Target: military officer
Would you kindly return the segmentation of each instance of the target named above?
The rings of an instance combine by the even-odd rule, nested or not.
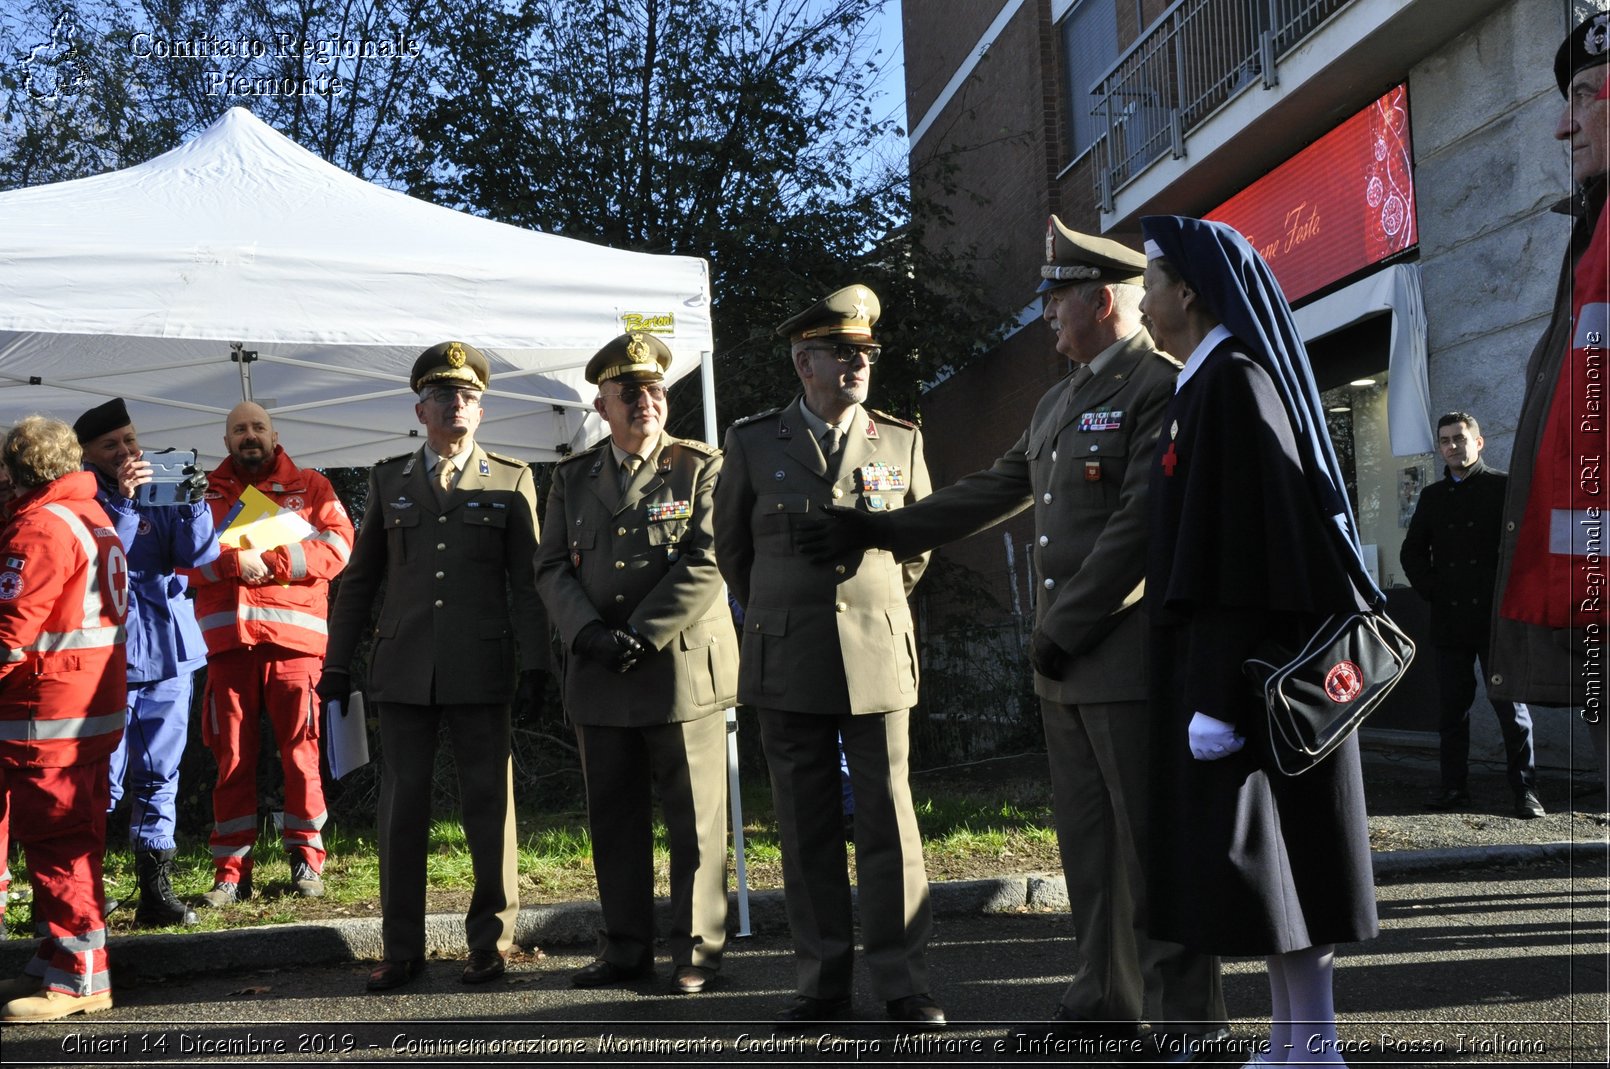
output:
[[[830,510],[827,527],[802,534],[802,549],[825,560],[878,545],[904,557],[980,531],[1033,505],[1035,522],[1034,566],[1040,581],[1031,653],[1047,745],[1058,839],[1078,940],[1073,976],[1048,1024],[1019,1034],[1068,1038],[1132,1037],[1149,1017],[1160,1031],[1218,1032],[1226,1020],[1216,960],[1146,936],[1141,881],[1149,742],[1145,622],[1138,605],[1143,593],[1147,467],[1179,365],[1155,348],[1138,311],[1146,257],[1114,241],[1073,231],[1051,216],[1040,290],[1057,350],[1074,368],[1043,396],[1019,441],[991,467],[940,490],[919,504],[885,515]]]
[[[894,1019],[920,1027],[943,1027],[944,1014],[931,996],[924,955],[931,928],[928,886],[907,778],[909,709],[917,698],[918,662],[907,596],[927,564],[924,554],[902,560],[882,550],[820,565],[795,552],[795,529],[820,504],[832,501],[875,513],[899,509],[927,495],[930,486],[918,428],[864,406],[872,366],[881,352],[871,332],[881,310],[873,291],[857,284],[835,292],[778,328],[788,340],[803,393],[786,407],[738,421],[726,436],[724,469],[716,495],[716,544],[719,566],[745,615],[738,698],[758,711],[782,842],[786,904],[798,962],[798,999],[778,1019],[793,1024],[840,1018],[850,1011],[854,940],[841,811],[838,739],[842,737],[856,803],[854,818],[861,930],[874,990]]]
[[[464,825],[476,881],[465,924],[469,955],[462,980],[481,983],[502,975],[518,909],[512,772],[510,698],[516,693],[516,642],[523,662],[518,700],[540,692],[540,677],[546,662],[547,628],[533,578],[537,536],[533,476],[525,463],[484,450],[474,443],[490,373],[487,359],[471,345],[453,340],[426,349],[413,366],[409,384],[419,398],[414,410],[428,437],[421,450],[381,461],[371,470],[367,511],[334,606],[320,698],[345,698],[351,687],[351,657],[377,597],[383,599],[370,658],[368,695],[378,707],[383,755],[379,819],[384,959],[368,978],[370,991],[404,985],[423,971],[425,944],[425,860],[430,824],[431,785],[439,728],[445,720],[458,767]]]
[[[664,342],[650,334],[628,333],[615,338],[590,359],[584,377],[599,388],[593,405],[611,431],[604,443],[564,460],[555,470],[536,567],[538,588],[562,643],[565,710],[575,729],[584,776],[595,867],[604,921],[598,959],[571,978],[577,987],[600,986],[648,976],[653,971],[654,911],[651,783],[660,796],[670,850],[672,991],[690,995],[705,990],[721,964],[726,919],[725,716],[737,697],[738,643],[714,557],[713,496],[722,461],[719,450],[663,431],[668,408],[663,376],[673,356]]]

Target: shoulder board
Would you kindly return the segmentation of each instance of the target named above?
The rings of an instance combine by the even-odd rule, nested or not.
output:
[[[676,445],[705,456],[713,456],[719,454],[719,449],[700,440],[686,439],[678,439]]]
[[[735,420],[731,426],[736,427],[743,426],[778,414],[783,411],[783,405],[775,408],[758,413]]]
[[[561,467],[581,460],[593,458],[600,450],[608,447],[609,441],[607,436],[602,442],[581,451],[572,453],[558,461],[556,467]]]
[[[482,450],[488,458],[506,465],[523,468],[528,466],[525,461],[509,457],[487,450]]]
[[[868,414],[879,420],[914,430],[919,429],[917,424],[877,409],[866,408]]]
[[[379,466],[385,464],[389,464],[404,460],[409,457],[415,455],[416,450],[388,457],[375,461],[373,466]]]

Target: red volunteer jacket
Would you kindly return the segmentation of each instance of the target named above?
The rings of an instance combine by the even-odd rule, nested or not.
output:
[[[125,620],[128,604],[128,562],[111,522],[97,500],[95,475],[82,471],[65,475],[16,499],[0,540],[0,748],[0,764],[15,767],[73,767],[104,760],[115,747],[123,732],[126,698]]]
[[[301,515],[315,530],[301,541],[265,551],[262,556],[274,579],[253,587],[240,581],[239,549],[222,545],[216,562],[186,572],[196,589],[196,615],[210,655],[259,644],[272,644],[308,655],[323,656],[327,646],[328,582],[346,566],[354,539],[354,526],[328,480],[316,471],[298,468],[280,445],[275,447],[273,462],[254,478],[241,471],[231,457],[209,473],[208,502],[221,537],[225,535],[224,520],[249,484],[287,510]]]

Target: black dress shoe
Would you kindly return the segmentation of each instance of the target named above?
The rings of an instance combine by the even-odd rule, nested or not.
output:
[[[384,991],[399,987],[413,980],[424,971],[425,964],[423,956],[400,961],[390,960],[383,960],[369,975],[366,985],[368,991]]]
[[[1531,789],[1522,789],[1515,792],[1515,815],[1522,819],[1534,819],[1544,817],[1546,812],[1540,801]]]
[[[603,959],[599,959],[575,973],[571,979],[573,986],[583,988],[596,987],[637,980],[653,975],[653,961],[644,961],[633,967],[622,966]]]
[[[1471,799],[1468,790],[1448,788],[1440,791],[1425,803],[1430,808],[1436,810],[1449,810],[1469,805]]]
[[[886,1003],[887,1014],[891,1020],[910,1026],[923,1029],[940,1029],[945,1027],[947,1022],[943,1009],[928,994],[914,994],[891,1000]]]
[[[1170,1064],[1188,1064],[1200,1061],[1215,1061],[1222,1052],[1222,1045],[1231,1038],[1230,1028],[1221,1026],[1203,1032],[1153,1031],[1149,1038],[1153,1063]]]
[[[778,1013],[775,1018],[776,1023],[785,1025],[804,1024],[844,1019],[850,1015],[852,1006],[850,998],[819,998],[808,996],[798,996],[795,1002]]]
[[[476,984],[488,982],[505,974],[506,964],[504,956],[499,951],[479,949],[470,951],[461,979],[464,984]]]

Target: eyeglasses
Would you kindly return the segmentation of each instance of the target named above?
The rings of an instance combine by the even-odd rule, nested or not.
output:
[[[641,383],[621,384],[615,396],[626,405],[634,405],[645,394],[654,401],[663,401],[667,395],[667,391],[663,383],[655,382]]]
[[[467,407],[475,407],[479,405],[481,400],[481,395],[476,392],[448,387],[436,387],[426,391],[424,395],[426,399],[432,402],[446,406],[450,406],[461,402]]]
[[[836,361],[843,364],[852,364],[860,357],[864,357],[869,365],[877,363],[882,351],[881,346],[861,346],[845,343],[838,343],[830,346],[814,346],[806,347],[806,351],[814,351],[827,353],[833,356]]]

